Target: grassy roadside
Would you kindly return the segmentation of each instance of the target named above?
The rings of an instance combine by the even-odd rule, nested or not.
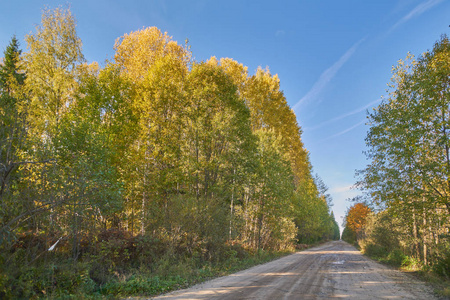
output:
[[[43,255],[32,264],[24,264],[23,259],[27,254],[23,251],[16,251],[13,257],[5,257],[1,259],[3,268],[0,268],[0,299],[116,299],[130,297],[149,297],[188,287],[210,279],[226,275],[291,254],[294,251],[252,251],[237,245],[224,245],[211,249],[207,252],[199,251],[189,251],[173,248],[169,251],[165,248],[158,249],[156,240],[142,242],[143,246],[130,253],[116,241],[109,244],[102,243],[96,252],[91,251],[75,262],[65,255],[56,253]],[[312,247],[304,245],[301,249]]]
[[[130,296],[143,296],[148,297],[187,287],[209,279],[230,274],[255,265],[267,262],[291,253],[287,251],[282,252],[260,251],[254,253],[232,249],[226,249],[222,258],[207,260],[199,256],[187,256],[174,253],[167,253],[156,259],[149,259],[145,262],[129,261],[122,264],[119,257],[113,261],[106,261],[105,256],[87,256],[75,263],[69,259],[61,257],[43,261],[32,265],[9,265],[10,269],[4,269],[0,271],[0,299],[7,299],[117,299]]]
[[[139,296],[144,297],[153,296],[184,288],[215,278],[228,275],[251,267],[257,265],[265,263],[292,253],[289,251],[280,252],[258,251],[259,252],[242,259],[228,259],[220,263],[208,263],[192,268],[182,263],[176,264],[170,266],[170,273],[179,275],[175,276],[168,274],[160,279],[159,289],[138,291],[138,293],[126,293],[126,288],[129,285],[127,281],[119,282],[118,281],[119,289],[124,291],[125,293],[115,293],[119,296],[134,295],[133,299],[139,299]],[[153,274],[146,278],[154,277],[155,278]]]
[[[201,282],[218,277],[228,275],[247,268],[274,260],[297,251],[307,249],[321,244],[300,244],[283,251],[253,250],[236,243],[205,243],[201,241],[191,241],[185,237],[178,240],[160,238],[149,236],[129,236],[122,231],[110,230],[97,243],[89,244],[75,261],[70,255],[70,243],[61,242],[57,251],[48,251],[39,247],[19,247],[9,252],[0,252],[0,299],[111,299],[149,297],[188,287]]]
[[[373,253],[370,251],[364,251],[357,245],[355,246],[366,256],[380,263],[411,275],[417,279],[426,283],[432,287],[436,296],[443,299],[450,299],[450,277],[441,274],[437,274],[433,268],[429,266],[424,266],[421,261],[405,255],[398,249],[388,253]]]
[[[432,272],[420,270],[422,271],[414,272],[413,271],[413,275],[417,276],[419,279],[424,281],[431,285],[433,287],[435,294],[443,299],[450,299],[450,279],[448,278],[444,278],[444,279],[440,276],[438,276]]]
[[[258,265],[266,263],[291,254],[297,251],[302,251],[322,244],[325,242],[320,242],[308,245],[305,244],[297,245],[295,251],[281,251],[277,252],[260,250],[256,253],[251,254],[247,257],[243,259],[230,259],[221,264],[207,264],[200,268],[187,270],[188,272],[181,278],[182,282],[181,284],[176,284],[171,286],[166,289],[162,289],[161,292],[155,294],[135,295],[127,297],[125,299],[141,299],[146,298],[149,296],[156,296],[180,289],[187,288],[199,283],[216,278],[229,275],[252,267]],[[173,265],[172,268],[177,269],[177,266]]]
[[[289,251],[277,252],[261,251],[247,256],[241,259],[237,258],[234,253],[227,259],[221,262],[206,262],[202,264],[198,264],[187,261],[182,261],[175,263],[161,261],[161,266],[167,271],[161,272],[162,268],[152,274],[138,270],[133,275],[134,278],[140,278],[140,280],[132,280],[128,279],[115,281],[105,290],[104,294],[112,294],[116,296],[133,296],[133,299],[139,299],[139,296],[144,297],[153,296],[188,287],[215,278],[228,275],[251,267],[260,264],[265,263],[292,253]]]

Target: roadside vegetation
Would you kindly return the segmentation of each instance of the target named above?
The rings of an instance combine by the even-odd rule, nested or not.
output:
[[[27,52],[22,52],[18,39],[13,36],[0,63],[0,299],[66,298],[71,299],[158,294],[268,260],[311,243],[339,238],[339,228],[330,209],[331,201],[326,185],[313,172],[301,138],[301,129],[280,88],[279,78],[267,69],[258,68],[252,76],[245,66],[229,58],[194,61],[188,45],[181,45],[155,27],[144,28],[116,39],[114,58],[101,64],[86,62],[82,52],[82,43],[76,32],[76,19],[67,8],[44,9],[41,24],[26,37]]]
[[[374,111],[368,114],[370,128],[366,140],[368,148],[367,156],[370,162],[366,169],[358,172],[359,180],[357,186],[367,193],[363,199],[353,199],[357,203],[348,210],[343,239],[358,245],[364,253],[373,258],[408,271],[418,272],[440,288],[440,295],[450,296],[450,138],[450,41],[445,35],[433,45],[433,49],[424,53],[416,59],[410,54],[393,68],[393,76],[388,95]]]

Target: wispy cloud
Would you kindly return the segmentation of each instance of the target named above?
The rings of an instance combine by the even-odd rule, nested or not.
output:
[[[333,79],[336,74],[340,69],[351,57],[355,52],[358,47],[365,39],[365,37],[357,42],[350,48],[330,67],[323,72],[313,86],[304,97],[301,98],[293,107],[294,111],[300,107],[300,106],[305,104],[317,97],[321,90],[325,88],[328,83]]]
[[[283,30],[277,30],[275,34],[276,37],[284,36],[285,35],[285,31]]]
[[[339,186],[335,187],[330,190],[331,193],[343,193],[351,191],[353,189],[354,185],[345,185],[343,186]]]
[[[371,102],[363,106],[349,112],[340,115],[336,117],[323,122],[317,125],[310,127],[306,127],[302,129],[306,130],[313,130],[324,127],[325,126],[329,124],[340,120],[345,118],[359,113],[366,110],[367,108],[371,107],[381,101],[381,99],[377,99],[377,100]]]
[[[358,127],[366,122],[365,120],[364,120],[360,122],[340,132],[329,137],[330,138],[332,138],[337,137],[349,132]]]
[[[357,123],[358,124],[353,125],[350,127],[333,135],[329,136],[318,141],[318,143],[322,143],[331,139],[334,138],[341,136],[353,130],[366,122],[366,120],[363,120]]]
[[[412,18],[418,16],[422,14],[431,8],[443,1],[444,0],[429,0],[427,1],[422,3],[418,5],[407,14],[398,21],[389,29],[388,33],[392,32],[394,30],[399,26],[402,24],[406,23],[408,21]]]

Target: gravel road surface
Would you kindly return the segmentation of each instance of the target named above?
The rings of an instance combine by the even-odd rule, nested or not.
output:
[[[293,254],[274,261],[239,272],[232,275],[215,279],[192,287],[188,289],[177,291],[154,298],[156,299],[278,299],[328,299],[332,298],[353,299],[436,299],[429,288],[409,275],[388,268],[365,257],[354,247],[342,241],[333,241],[311,249]]]

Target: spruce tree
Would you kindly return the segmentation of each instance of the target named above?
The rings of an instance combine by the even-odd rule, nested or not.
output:
[[[10,43],[4,52],[4,57],[2,62],[0,65],[0,87],[3,93],[10,93],[11,85],[14,84],[22,85],[25,79],[25,73],[20,71],[19,66],[19,62],[20,56],[22,52],[19,48],[19,43],[16,37],[13,36]]]

